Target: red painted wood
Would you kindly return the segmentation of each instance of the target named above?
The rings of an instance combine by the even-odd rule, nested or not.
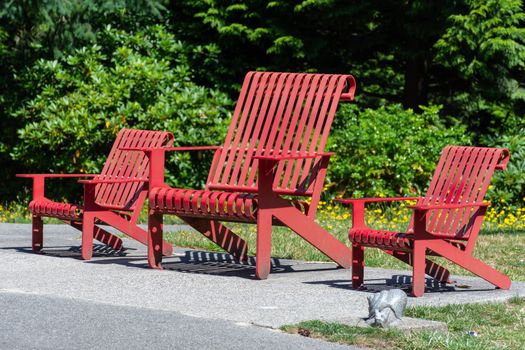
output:
[[[100,175],[97,179],[127,179],[131,178],[148,180],[149,174],[149,159],[144,153],[127,151],[120,149],[120,147],[131,148],[138,147],[136,148],[160,147],[166,145],[168,141],[168,133],[141,130],[123,129],[119,134],[114,144],[107,161]],[[136,183],[109,183],[101,184],[97,189],[97,193],[96,200],[97,204],[116,209],[134,210],[133,204],[136,197],[144,187],[144,184]]]
[[[345,245],[334,238],[314,221],[317,204],[322,191],[330,154],[324,152],[330,128],[339,102],[344,93],[346,99],[352,99],[355,91],[355,79],[348,75],[264,72],[249,72],[245,78],[223,146],[216,150],[204,190],[193,190],[170,188],[164,184],[163,172],[164,152],[169,149],[144,150],[151,162],[149,202],[150,208],[151,229],[162,230],[159,224],[163,214],[174,214],[189,220],[201,219],[206,223],[221,221],[258,223],[256,274],[257,278],[266,278],[270,270],[272,224],[281,224],[289,227],[343,267],[349,267],[351,252]],[[279,195],[311,196],[313,206],[296,199],[283,199]],[[149,246],[150,263],[152,267],[160,267],[160,256]],[[265,186],[261,185],[261,168],[262,163],[271,164]],[[203,228],[201,232],[211,231]]]
[[[443,151],[425,196],[419,199],[414,207],[414,215],[406,233],[376,230],[366,226],[364,219],[365,203],[382,201],[386,199],[344,199],[339,202],[353,204],[353,223],[348,235],[353,244],[362,247],[373,247],[382,249],[413,266],[413,296],[421,296],[424,292],[424,274],[429,274],[441,281],[448,279],[448,271],[427,259],[425,255],[436,255],[444,257],[474,273],[500,288],[509,289],[510,282],[509,278],[471,256],[487,208],[490,203],[482,203],[494,172],[505,169],[510,155],[506,149],[473,147],[447,146]],[[358,270],[353,278],[358,281],[363,279]],[[403,198],[391,198],[386,201],[398,200]],[[397,255],[405,252],[409,256]]]
[[[207,188],[235,188],[239,187],[257,189],[256,174],[258,159],[253,159],[253,155],[264,155],[292,153],[323,153],[325,145],[341,93],[346,89],[353,90],[355,82],[351,76],[336,75],[253,72],[247,74],[221,154],[212,166]],[[303,182],[311,173],[312,161],[299,160],[279,163],[276,175],[275,192],[280,193],[295,193],[299,195],[312,195],[311,184]]]
[[[155,148],[165,146],[171,146],[173,134],[166,132],[126,129],[122,129],[118,134],[101,173],[97,175],[79,174],[22,174],[18,176],[33,179],[33,198],[28,207],[33,215],[33,251],[40,251],[43,244],[43,230],[42,217],[54,217],[62,220],[74,227],[83,231],[83,239],[82,256],[87,259],[92,257],[92,242],[94,238],[117,249],[121,247],[121,240],[95,225],[102,222],[112,226],[142,243],[147,244],[147,233],[136,226],[136,221],[146,198],[149,175],[149,159],[145,153],[120,149],[124,148]],[[79,181],[85,185],[84,207],[74,204],[57,202],[45,197],[44,190],[44,179],[60,177],[93,177],[93,180]],[[164,248],[162,252],[167,255],[171,255],[172,247],[164,241]],[[133,212],[123,216],[122,211]]]

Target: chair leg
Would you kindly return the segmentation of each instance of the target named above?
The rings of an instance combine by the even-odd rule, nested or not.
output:
[[[148,262],[150,267],[156,269],[162,269],[161,262],[162,264],[163,238],[163,215],[159,213],[152,209],[149,209],[148,222]]]
[[[96,225],[94,225],[93,238],[97,240],[111,248],[115,250],[119,250],[122,249],[122,240],[118,237],[112,234]],[[69,225],[78,230],[82,232],[83,226],[82,222],[69,221]]]
[[[93,243],[94,223],[95,219],[94,215],[90,214],[91,213],[85,211],[82,224],[82,244],[81,251],[82,259],[86,260],[90,260],[92,258],[93,248]]]
[[[188,217],[180,217],[191,226],[202,234],[207,238],[225,250],[240,261],[248,261],[248,246],[245,240],[241,238],[234,233],[227,227],[218,221],[206,219],[200,219]]]
[[[257,220],[257,229],[256,252],[256,279],[267,279],[271,266],[271,251],[272,229],[272,217],[271,213],[263,209],[259,209]]]
[[[430,276],[437,280],[441,283],[450,283],[450,272],[445,268],[433,261],[426,259],[425,269],[425,273]],[[386,253],[391,255],[396,258],[411,266],[413,265],[412,263],[413,259],[412,254],[408,252],[402,251],[389,251],[385,250]]]
[[[451,247],[449,243],[442,241],[433,241],[429,247],[433,251],[454,263],[464,268],[499,288],[504,289],[509,289],[511,285],[511,281],[509,277],[493,268],[481,261],[475,258],[469,253],[460,250],[454,247]]]
[[[104,244],[113,249],[118,250],[122,249],[122,240],[118,237],[95,225],[94,228],[93,237],[97,240]]]
[[[481,261],[469,255],[465,254],[462,264],[458,264],[466,269],[471,272],[477,275],[493,285],[497,288],[502,289],[510,289],[511,283],[512,283],[509,277]]]
[[[354,243],[352,246],[352,288],[356,289],[362,286],[364,281],[364,246],[359,245]]]
[[[415,297],[419,297],[424,294],[425,286],[425,259],[426,247],[422,242],[414,241],[413,256],[413,277],[412,295]]]
[[[43,221],[42,217],[36,215],[32,215],[32,249],[34,253],[40,253],[43,247]]]

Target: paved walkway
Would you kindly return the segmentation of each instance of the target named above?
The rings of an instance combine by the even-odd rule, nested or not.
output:
[[[346,320],[350,317],[364,317],[367,313],[367,293],[350,290],[350,272],[328,263],[312,263],[274,259],[271,277],[264,281],[254,280],[254,266],[235,264],[228,255],[176,248],[175,256],[164,259],[164,270],[147,269],[144,247],[126,240],[124,246],[131,247],[124,256],[106,250],[100,245],[92,261],[83,261],[79,258],[80,233],[64,225],[46,225],[44,243],[46,254],[33,254],[30,250],[30,225],[0,225],[0,307],[4,309],[5,305],[34,305],[27,315],[33,315],[35,324],[49,324],[49,314],[55,320],[63,320],[69,327],[78,318],[87,317],[93,325],[100,321],[100,327],[95,327],[107,337],[110,328],[108,315],[118,314],[120,329],[129,323],[129,315],[135,314],[139,323],[164,334],[170,329],[174,330],[173,338],[159,337],[171,345],[182,334],[187,335],[200,329],[216,336],[220,329],[239,336],[231,341],[240,346],[255,340],[260,333],[263,338],[286,337],[294,349],[309,345],[303,341],[317,342],[316,348],[336,345],[279,333],[265,329],[312,319],[331,320]],[[514,283],[510,291],[495,290],[491,285],[478,278],[455,277],[462,288],[429,286],[429,292],[422,298],[409,298],[409,305],[441,305],[452,303],[499,301],[518,295],[525,296],[525,283]],[[374,291],[410,282],[410,272],[369,268],[364,272],[369,290]],[[0,335],[16,312],[0,314]],[[38,312],[39,305],[45,305],[45,312]],[[61,311],[74,310],[73,316]],[[203,327],[188,327],[192,322]],[[121,348],[128,347],[129,343],[122,343]],[[158,324],[171,323],[172,327]],[[102,319],[95,317],[100,311]]]

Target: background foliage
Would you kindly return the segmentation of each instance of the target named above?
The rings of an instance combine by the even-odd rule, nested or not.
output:
[[[23,79],[36,96],[14,112],[14,116],[25,121],[23,127],[18,130],[19,141],[12,151],[13,159],[20,161],[33,171],[48,171],[51,159],[53,172],[99,173],[115,136],[121,128],[126,127],[173,131],[177,145],[202,145],[214,144],[223,137],[225,126],[224,120],[231,106],[231,101],[224,93],[195,85],[191,80],[190,71],[183,53],[183,44],[166,31],[164,27],[158,25],[133,34],[107,27],[97,34],[97,44],[76,50],[71,54],[56,60],[38,60]],[[178,185],[184,179],[186,185],[198,186],[202,185],[194,174],[207,172],[206,160],[196,153],[193,158],[179,156],[174,170],[177,175],[173,179]]]
[[[288,1],[236,0],[139,0],[98,0],[80,1],[6,0],[0,3],[0,156],[0,177],[10,186],[0,186],[0,201],[11,201],[18,195],[21,183],[12,183],[14,173],[25,171],[95,171],[99,168],[118,128],[126,126],[172,130],[179,144],[219,144],[243,76],[249,70],[269,70],[352,73],[359,83],[356,104],[343,106],[338,113],[330,146],[338,152],[329,172],[330,192],[349,195],[410,194],[424,189],[442,146],[448,143],[508,146],[513,154],[507,173],[498,174],[492,195],[517,204],[525,195],[521,171],[525,166],[524,122],[525,102],[525,14],[522,0],[465,0],[433,2],[417,0],[402,3],[376,0],[292,0]],[[202,183],[209,155],[179,154],[172,171],[174,184],[192,186]]]
[[[429,176],[433,172],[443,147],[449,144],[469,144],[469,139],[463,126],[444,126],[439,117],[440,106],[423,107],[422,112],[418,113],[410,109],[404,109],[400,104],[394,104],[374,109],[364,109],[357,113],[350,113],[361,109],[356,105],[344,106],[340,112],[341,116],[336,119],[336,129],[331,138],[330,146],[336,153],[331,166],[331,181],[335,189],[340,189],[344,195],[358,197],[412,195],[425,192]]]

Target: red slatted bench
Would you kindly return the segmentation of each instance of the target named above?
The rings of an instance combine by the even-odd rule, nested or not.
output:
[[[18,177],[29,178],[33,179],[33,196],[28,208],[32,214],[32,248],[34,252],[40,252],[43,247],[43,217],[52,217],[60,219],[73,227],[82,231],[82,257],[89,260],[92,256],[93,238],[98,240],[114,249],[121,249],[123,240],[103,229],[99,224],[111,225],[120,231],[144,244],[147,244],[147,232],[138,227],[136,223],[147,196],[149,172],[149,159],[143,154],[122,150],[127,147],[154,147],[171,146],[174,136],[168,132],[126,129],[122,129],[118,134],[101,173],[96,175],[80,174],[17,174]],[[57,202],[47,198],[44,191],[45,180],[54,178],[93,178],[89,180],[80,180],[84,185],[84,205]],[[164,255],[172,255],[172,247],[164,241],[163,251]]]
[[[508,277],[472,256],[473,251],[483,218],[489,204],[483,201],[486,192],[493,174],[495,170],[505,170],[509,159],[509,153],[506,149],[474,147],[447,146],[443,151],[425,197],[341,199],[340,202],[352,205],[352,227],[348,233],[353,246],[352,284],[354,288],[358,288],[363,284],[364,272],[364,247],[372,247],[381,249],[413,267],[413,282],[412,295],[417,296],[423,295],[425,287],[425,273],[441,282],[448,282],[449,270],[426,258],[427,255],[444,257],[486,280],[499,288],[506,289],[510,288],[511,281]],[[372,229],[365,224],[365,203],[405,200],[417,200],[417,204],[411,207],[415,212],[406,233]]]
[[[162,222],[163,215],[176,215],[241,261],[247,259],[247,243],[221,222],[240,222],[257,224],[256,278],[265,279],[270,271],[272,224],[284,225],[298,234],[342,267],[349,267],[351,259],[350,251],[346,245],[336,239],[314,221],[331,153],[324,151],[331,125],[340,100],[353,100],[355,89],[355,79],[349,75],[263,72],[249,72],[245,78],[224,144],[219,147],[134,148],[148,153],[151,162],[149,212],[149,262],[152,267],[161,268]],[[199,190],[172,188],[164,183],[164,159],[166,151],[194,151],[207,149],[215,151],[205,188]],[[310,199],[309,205],[305,199]]]

